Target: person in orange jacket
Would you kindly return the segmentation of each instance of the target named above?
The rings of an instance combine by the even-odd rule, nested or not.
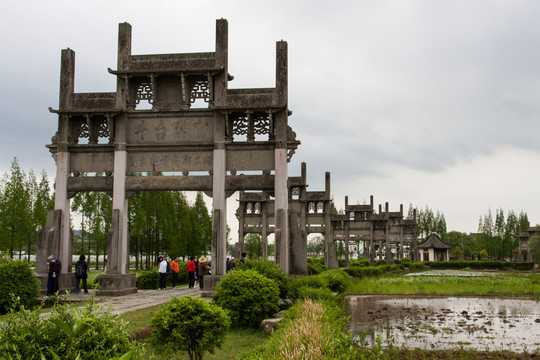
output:
[[[172,278],[171,280],[173,289],[176,289],[176,284],[178,280],[179,267],[178,262],[178,257],[176,257],[171,261],[170,268]]]

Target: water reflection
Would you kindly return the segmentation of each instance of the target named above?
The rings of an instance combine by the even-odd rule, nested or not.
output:
[[[409,348],[445,349],[508,350],[515,352],[533,352],[540,348],[540,303],[532,300],[461,297],[429,297],[369,296],[354,295],[345,298],[347,313],[351,319],[349,327],[358,338],[372,344],[379,333],[385,345],[390,343],[398,347],[405,346]]]

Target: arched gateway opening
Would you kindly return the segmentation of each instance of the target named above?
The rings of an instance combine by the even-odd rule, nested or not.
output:
[[[252,191],[271,192],[274,198],[275,230],[279,267],[289,274],[288,183],[287,163],[300,143],[288,125],[287,64],[287,42],[276,42],[276,83],[274,88],[228,89],[228,82],[234,79],[228,72],[228,22],[222,19],[216,22],[215,52],[153,55],[131,55],[131,27],[127,22],[119,25],[117,69],[108,72],[117,77],[116,93],[74,93],[75,53],[72,49],[62,49],[59,108],[50,112],[58,114],[58,130],[48,147],[56,162],[55,209],[49,213],[46,228],[41,231],[38,241],[37,273],[46,277],[46,256],[57,253],[63,263],[60,290],[74,289],[74,276],[72,272],[72,244],[69,225],[70,213],[70,200],[76,193],[84,191],[105,191],[113,198],[113,219],[108,241],[107,274],[100,277],[98,295],[120,295],[136,292],[135,275],[129,273],[127,214],[128,199],[134,192],[159,190],[202,191],[212,197],[212,258],[216,277],[226,272],[226,218],[227,198],[236,191]],[[160,176],[133,176],[137,174],[154,172],[172,175]],[[106,176],[79,176],[80,173],[102,173]]]

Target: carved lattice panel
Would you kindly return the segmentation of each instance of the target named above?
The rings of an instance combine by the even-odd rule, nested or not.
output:
[[[98,123],[98,137],[101,138],[110,138],[111,134],[110,135],[110,130],[107,122],[106,119],[104,119]]]
[[[153,104],[153,95],[151,83],[147,82],[142,82],[138,85],[137,90],[137,94],[136,98],[135,103],[138,104],[142,101],[148,101],[149,104]]]
[[[237,115],[233,120],[233,135],[246,136],[248,135],[249,131],[249,126],[248,119],[247,115],[243,114],[241,115]]]
[[[78,138],[89,138],[90,135],[89,128],[87,120],[83,120],[81,123],[79,130],[79,134]]]
[[[257,135],[269,135],[270,133],[270,120],[268,114],[264,113],[256,113],[253,118],[254,126],[254,134]]]
[[[194,104],[196,100],[201,99],[205,101],[203,102],[209,103],[210,101],[210,93],[209,84],[208,80],[199,80],[194,82],[193,87],[191,91],[190,98],[190,103]]]

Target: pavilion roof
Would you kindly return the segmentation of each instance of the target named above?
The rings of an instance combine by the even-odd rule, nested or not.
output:
[[[426,240],[417,246],[419,248],[430,248],[432,247],[438,249],[450,249],[454,246],[444,243],[435,232],[429,235],[429,236]]]

